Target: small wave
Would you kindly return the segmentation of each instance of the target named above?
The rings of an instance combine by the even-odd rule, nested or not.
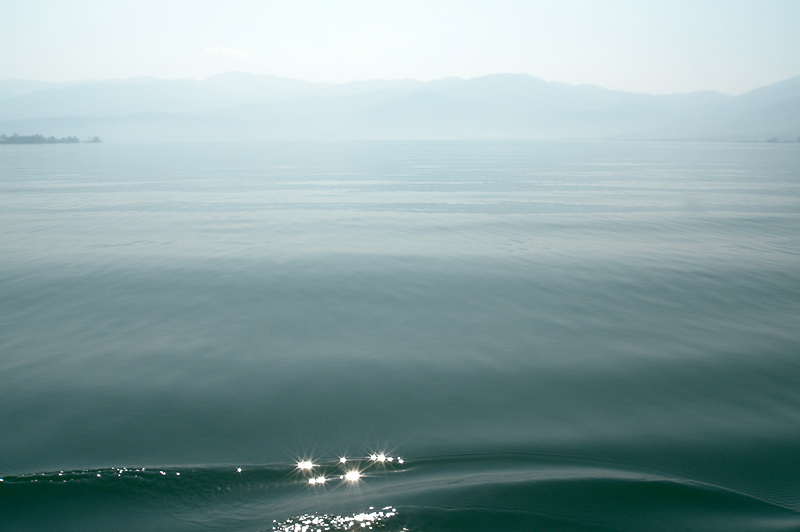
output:
[[[800,530],[800,511],[740,491],[683,478],[616,467],[596,466],[574,460],[549,460],[546,455],[501,453],[421,457],[408,461],[375,452],[367,457],[315,460],[307,456],[290,464],[173,468],[111,468],[6,476],[0,483],[0,512],[13,529],[35,530],[30,517],[60,511],[63,520],[43,527],[52,530],[107,530],[110,516],[127,522],[128,529],[167,530],[245,530],[263,532],[320,532],[328,530],[454,531],[559,530]]]

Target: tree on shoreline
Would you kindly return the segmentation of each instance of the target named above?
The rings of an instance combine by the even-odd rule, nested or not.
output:
[[[56,144],[67,143],[69,144],[82,142],[77,137],[73,136],[58,138],[52,136],[48,137],[38,134],[26,136],[16,134],[16,133],[10,136],[4,134],[0,134],[0,144]],[[86,142],[97,143],[102,142],[98,137],[94,137]]]

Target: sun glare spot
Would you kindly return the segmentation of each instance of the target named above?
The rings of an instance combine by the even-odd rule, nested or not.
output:
[[[339,459],[339,463],[343,464],[347,462],[347,458],[345,457],[340,457]]]
[[[302,460],[297,463],[297,468],[301,470],[310,470],[314,468],[316,466],[309,460]]]
[[[356,470],[351,470],[353,471],[349,471],[344,475],[344,479],[348,481],[349,482],[354,482],[358,481],[361,477],[361,473],[360,472]]]

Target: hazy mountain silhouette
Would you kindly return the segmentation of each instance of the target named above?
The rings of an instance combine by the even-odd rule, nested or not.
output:
[[[698,109],[694,115],[676,120],[667,126],[652,131],[651,135],[657,137],[671,136],[675,138],[729,140],[765,140],[769,139],[788,140],[798,140],[800,133],[800,75],[793,78],[763,87],[729,99],[717,105]]]
[[[377,80],[335,84],[320,83],[232,72],[201,80],[162,80],[151,78],[103,81],[84,81],[56,84],[19,80],[0,81],[0,133],[99,136],[108,141],[311,139],[555,139],[568,138],[609,139],[796,140],[800,132],[800,76],[734,97],[710,91],[661,96],[614,91],[591,85],[576,86],[546,81],[522,74],[499,74],[469,79],[449,78],[427,82],[411,80]]]

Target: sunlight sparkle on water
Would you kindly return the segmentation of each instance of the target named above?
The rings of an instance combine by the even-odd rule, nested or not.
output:
[[[297,463],[297,468],[301,470],[310,470],[314,468],[316,466],[309,460],[302,460]]]
[[[323,457],[317,457],[320,461],[314,461],[310,458],[304,458],[295,462],[295,471],[305,484],[313,486],[328,484],[336,479],[345,484],[356,484],[368,477],[378,476],[395,471],[402,470],[403,458],[390,456],[385,452],[376,451],[360,457],[348,457],[337,454],[335,458],[327,460]]]
[[[361,529],[371,530],[376,526],[383,527],[390,520],[397,515],[397,510],[392,507],[386,507],[380,510],[370,509],[366,512],[348,515],[320,515],[308,514],[295,517],[273,525],[273,531],[280,532],[315,532],[345,530],[351,531]],[[407,531],[404,527],[401,531]]]

